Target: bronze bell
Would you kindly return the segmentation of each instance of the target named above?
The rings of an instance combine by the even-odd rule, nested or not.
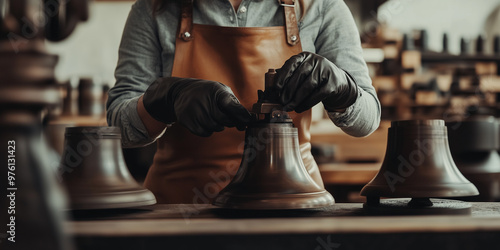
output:
[[[497,122],[493,116],[474,116],[463,121],[459,121],[447,122],[450,146],[451,152],[456,164],[463,175],[473,183],[480,191],[480,196],[461,198],[465,200],[478,201],[500,201],[500,156],[497,151],[499,144],[499,128]]]
[[[380,197],[397,198],[414,198],[408,205],[415,207],[432,207],[433,205],[429,198],[459,197],[479,195],[475,186],[466,179],[457,168],[452,158],[448,144],[447,129],[443,120],[411,120],[409,121],[398,121],[392,122],[388,135],[388,143],[384,160],[379,173],[361,190],[361,195],[368,197],[365,207],[378,206]]]
[[[121,148],[121,138],[120,129],[116,127],[71,127],[66,129],[64,150],[61,161],[61,171],[63,171],[63,182],[67,188],[70,198],[70,207],[74,210],[99,209],[124,208],[155,204],[156,200],[153,194],[148,190],[141,187],[133,178],[128,170],[124,160]]]
[[[301,157],[299,149],[298,130],[293,125],[292,121],[287,112],[282,111],[282,106],[273,101],[271,90],[273,83],[272,79],[275,72],[271,69],[266,75],[266,92],[259,91],[259,101],[253,106],[254,120],[246,129],[245,140],[245,147],[241,164],[235,176],[228,185],[219,194],[214,200],[213,204],[224,208],[270,210],[281,209],[302,209],[323,207],[335,204],[332,195],[317,184],[310,176],[305,167]]]

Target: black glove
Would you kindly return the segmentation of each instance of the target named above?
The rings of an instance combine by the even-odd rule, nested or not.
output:
[[[287,60],[281,69],[277,70],[277,74],[275,77],[275,85],[280,94],[280,100],[286,111],[295,111],[300,113],[310,109],[318,103],[322,101],[327,111],[338,111],[343,110],[352,105],[357,99],[359,91],[357,85],[349,74],[339,68],[327,59],[314,53],[307,52],[303,52],[294,56]]]
[[[167,124],[178,122],[189,130],[194,134],[201,136],[209,136],[214,132],[220,132],[226,127],[236,127],[242,131],[251,119],[251,114],[240,103],[229,87],[218,82],[197,79],[169,77],[167,78],[160,78],[150,85],[143,97],[143,101],[145,108],[150,115],[157,120]]]

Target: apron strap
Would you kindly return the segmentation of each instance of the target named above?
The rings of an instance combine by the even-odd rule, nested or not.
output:
[[[181,7],[181,19],[179,23],[179,27],[178,34],[179,38],[185,41],[189,41],[193,39],[192,33],[193,21],[193,0],[182,0]]]
[[[287,43],[292,46],[299,44],[300,40],[296,14],[295,9],[295,0],[280,0],[281,7],[282,5],[284,9],[285,26],[287,39]],[[181,5],[181,16],[179,24],[178,34],[179,38],[185,41],[189,41],[193,39],[192,29],[193,25],[193,0],[182,0]]]
[[[284,8],[285,28],[286,29],[287,43],[292,46],[297,45],[300,41],[300,39],[298,27],[296,14],[295,9],[295,0],[281,0],[280,3]]]

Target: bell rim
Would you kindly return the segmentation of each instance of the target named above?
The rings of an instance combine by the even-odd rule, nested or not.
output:
[[[467,202],[455,200],[441,199],[429,199],[433,202],[433,206],[415,207],[408,206],[410,199],[406,198],[391,198],[382,200],[377,204],[363,203],[363,211],[368,215],[388,215],[392,216],[397,215],[401,216],[410,215],[470,215],[472,211],[472,205]]]
[[[226,193],[227,194],[219,194],[212,203],[216,207],[245,210],[280,210],[303,209],[309,209],[320,208],[330,206],[335,204],[335,199],[327,190],[321,190],[323,191],[305,193],[262,195],[238,195]]]
[[[443,184],[437,185],[415,186],[405,186],[405,190],[401,191],[396,190],[392,191],[389,189],[387,185],[372,185],[368,184],[361,190],[360,195],[368,197],[376,197],[399,198],[436,198],[459,197],[475,196],[479,195],[479,191],[475,185],[471,183],[461,183],[459,184]]]
[[[73,127],[67,127],[65,130],[65,137],[67,138],[90,137],[88,136],[93,137],[104,138],[102,137],[120,139],[121,137],[121,131],[119,127],[109,126],[77,126]]]
[[[141,189],[139,190],[132,190],[113,192],[104,192],[100,193],[86,194],[70,193],[70,210],[81,210],[104,209],[127,208],[137,207],[156,204],[157,202],[155,197],[153,193],[147,189]]]
[[[391,123],[391,127],[399,127],[418,126],[433,126],[444,127],[445,125],[445,121],[441,119],[431,119],[427,120],[404,120],[392,121]]]

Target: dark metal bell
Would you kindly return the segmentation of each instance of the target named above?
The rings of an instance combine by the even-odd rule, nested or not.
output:
[[[497,122],[493,116],[475,116],[463,121],[447,122],[450,146],[451,152],[457,166],[464,176],[468,179],[480,190],[480,196],[462,198],[466,200],[477,201],[500,201],[500,156],[497,151],[499,144],[499,128]]]
[[[300,154],[297,128],[294,128],[292,123],[276,123],[258,122],[247,127],[245,139],[245,148],[240,168],[228,186],[221,191],[214,201],[214,205],[227,208],[246,209],[298,209],[323,207],[334,204],[334,200],[330,193],[320,186],[311,178],[304,165]]]
[[[374,179],[367,184],[361,191],[361,195],[367,196],[368,202],[375,201],[380,197],[407,198],[417,198],[416,202],[423,201],[427,198],[473,196],[478,194],[476,187],[465,178],[456,167],[451,155],[448,144],[447,129],[443,120],[412,120],[410,121],[400,121],[392,122],[388,135],[388,143],[385,158],[380,170]]]
[[[148,190],[141,187],[133,178],[128,170],[124,160],[121,148],[121,138],[120,129],[116,127],[72,127],[66,129],[64,150],[61,161],[61,171],[63,171],[63,182],[67,188],[70,198],[70,207],[75,210],[92,209],[102,209],[134,207],[155,204],[156,200],[153,194]]]
[[[248,125],[245,136],[245,147],[241,164],[235,176],[231,181],[218,195],[214,200],[213,204],[224,208],[256,210],[301,209],[315,208],[333,205],[335,201],[331,194],[313,180],[307,171],[302,160],[299,148],[298,129],[293,126],[292,119],[279,103],[277,93],[274,88],[276,71],[271,68],[265,75],[265,91],[258,91],[258,102],[253,105],[252,112],[255,120]]]

